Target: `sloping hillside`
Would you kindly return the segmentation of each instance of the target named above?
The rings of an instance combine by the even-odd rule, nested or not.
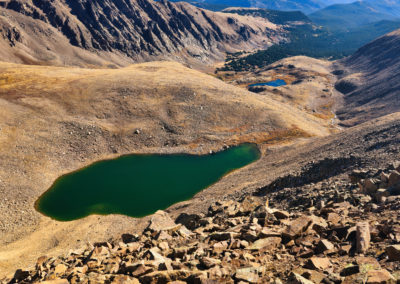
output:
[[[352,56],[345,59],[337,64],[336,68],[339,74],[345,70],[345,72],[335,86],[338,90],[345,94],[345,105],[338,113],[339,117],[343,120],[345,124],[351,125],[387,114],[400,111],[400,56],[399,52],[400,46],[400,29],[382,37],[361,48]]]
[[[40,195],[48,189],[57,177],[98,160],[136,152],[179,152],[206,153],[220,149],[225,145],[232,145],[244,142],[255,142],[261,145],[286,142],[301,137],[329,135],[329,130],[320,124],[323,120],[303,112],[295,107],[287,106],[266,96],[257,95],[227,84],[218,79],[171,62],[151,62],[118,69],[90,69],[32,66],[4,63],[0,65],[0,191],[0,235],[0,275],[7,269],[36,256],[74,244],[84,236],[88,239],[101,239],[135,226],[135,221],[124,216],[91,217],[67,223],[55,222],[35,211],[34,203]],[[33,244],[22,247],[21,242]]]
[[[399,228],[398,211],[400,204],[398,193],[400,186],[400,165],[397,161],[400,157],[399,112],[344,131],[339,134],[279,148],[271,149],[258,162],[230,175],[198,195],[193,200],[177,204],[166,211],[158,211],[149,218],[138,221],[132,218],[129,222],[111,223],[110,231],[119,226],[124,234],[114,238],[109,231],[105,237],[90,236],[91,243],[84,244],[87,237],[84,230],[77,237],[84,242],[67,243],[66,248],[55,256],[53,251],[37,259],[28,260],[7,278],[0,277],[0,283],[34,283],[53,280],[49,283],[142,283],[147,284],[196,283],[396,283],[399,279],[399,245],[394,245]],[[69,223],[61,223],[53,227],[52,238],[37,236],[39,243],[48,246],[73,238],[68,228]],[[17,252],[25,249],[30,259],[32,254],[41,255],[32,249],[36,244],[28,239],[21,239]],[[87,233],[99,230],[94,221]]]
[[[278,26],[265,20],[235,15],[215,13],[197,8],[186,3],[156,2],[145,0],[93,1],[80,1],[8,0],[0,3],[0,26],[1,30],[0,43],[3,51],[0,60],[13,62],[70,65],[80,61],[87,65],[114,63],[118,65],[134,61],[153,60],[159,58],[173,59],[178,61],[191,60],[203,63],[222,58],[223,52],[241,49],[252,49],[270,45],[278,42],[284,38]]]

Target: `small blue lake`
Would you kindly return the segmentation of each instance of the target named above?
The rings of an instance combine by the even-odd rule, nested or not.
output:
[[[287,85],[287,84],[284,80],[280,79],[278,79],[276,80],[263,83],[258,83],[249,85],[249,87],[265,86],[269,86],[276,87]]]

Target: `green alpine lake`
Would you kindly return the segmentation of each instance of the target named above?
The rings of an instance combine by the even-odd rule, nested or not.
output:
[[[62,176],[55,181],[51,188],[38,199],[35,205],[36,209],[43,214],[59,221],[71,221],[93,214],[105,215],[110,214],[121,214],[133,217],[141,217],[151,214],[160,209],[165,209],[175,203],[192,198],[195,194],[216,182],[222,177],[231,171],[245,166],[259,159],[261,154],[256,144],[243,144],[209,155],[169,154],[135,154],[123,156],[112,160],[103,160],[77,171]]]

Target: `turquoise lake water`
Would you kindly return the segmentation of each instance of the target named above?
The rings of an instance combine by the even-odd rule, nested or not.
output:
[[[47,216],[60,221],[71,221],[93,214],[105,215],[110,214],[121,214],[136,217],[141,217],[151,214],[160,209],[165,209],[175,203],[192,198],[195,194],[213,184],[230,171],[246,166],[260,158],[260,152],[257,146],[253,144],[244,144],[210,155],[169,154],[171,155],[151,154],[145,155],[139,154],[123,156],[116,159],[100,161],[87,167],[63,176],[56,180],[52,187],[39,198],[35,205],[37,210]]]
[[[248,86],[250,87],[265,86],[270,86],[277,87],[287,85],[287,84],[284,80],[280,79],[278,79],[276,80],[263,83],[252,84]]]

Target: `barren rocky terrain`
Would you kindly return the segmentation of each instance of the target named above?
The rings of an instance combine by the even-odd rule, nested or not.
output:
[[[231,190],[209,197],[209,193],[218,188],[218,184],[202,192],[192,201],[172,207],[165,212],[159,211],[144,223],[143,232],[133,229],[123,234],[121,238],[86,245],[58,257],[40,257],[30,270],[17,270],[11,282],[28,283],[35,281],[60,279],[57,283],[103,282],[108,283],[169,283],[176,280],[185,283],[206,283],[210,281],[231,283],[395,283],[399,276],[399,256],[398,233],[400,224],[397,219],[399,180],[399,163],[394,161],[400,160],[399,113],[344,131],[337,135],[272,150],[257,163],[224,179],[221,184],[228,189],[229,184],[248,177],[265,177],[257,182],[249,183],[239,191]]]
[[[360,49],[354,56],[334,63],[305,57],[288,58],[255,72],[207,75],[176,62],[150,62],[115,68],[139,60],[160,58],[205,66],[224,55],[226,51],[255,48],[285,39],[278,26],[261,19],[205,11],[183,3],[136,1],[30,1],[12,0],[1,2],[0,15],[0,59],[29,65],[0,62],[0,283],[28,283],[46,281],[53,283],[196,283],[388,283],[399,281],[399,225],[397,212],[399,204],[400,116],[398,89],[398,32],[386,36]],[[263,156],[256,162],[229,174],[188,201],[178,203],[151,216],[139,219],[116,215],[93,216],[70,222],[58,222],[35,212],[34,203],[59,176],[101,160],[131,153],[183,153],[204,154],[245,142],[257,143]],[[248,84],[283,78],[289,85],[278,88],[267,87],[249,91]],[[78,65],[92,68],[63,67],[59,65]],[[152,31],[144,29],[151,24]]]
[[[50,257],[64,254],[69,250],[84,248],[85,244],[108,241],[104,261],[109,261],[112,254],[126,246],[117,243],[121,234],[140,235],[152,217],[137,219],[121,216],[94,216],[71,222],[56,222],[34,211],[33,204],[59,175],[81,167],[96,160],[134,152],[180,152],[203,153],[242,142],[257,142],[264,153],[259,161],[225,177],[219,182],[196,195],[192,200],[177,204],[166,210],[173,220],[181,214],[203,213],[208,218],[215,216],[207,211],[209,206],[219,201],[216,208],[230,206],[240,208],[243,200],[252,195],[258,200],[254,205],[264,204],[268,198],[271,208],[288,211],[289,220],[294,220],[302,214],[310,215],[308,209],[323,199],[329,205],[333,199],[360,193],[349,184],[347,175],[354,169],[366,170],[372,178],[378,168],[390,174],[390,164],[399,158],[399,114],[393,114],[329,136],[332,130],[327,120],[303,111],[301,102],[286,104],[272,96],[252,93],[175,63],[154,62],[113,70],[25,66],[2,63],[1,116],[1,142],[2,150],[1,193],[3,197],[1,228],[3,237],[0,253],[1,272],[9,279],[28,281],[65,277],[71,280],[77,272],[79,279],[97,277],[117,280],[125,274],[146,283],[159,270],[162,279],[188,280],[196,269],[188,271],[186,266],[172,266],[166,270],[154,263],[146,264],[145,272],[138,274],[123,269],[108,273],[102,270],[102,260],[93,267],[93,273],[71,259],[47,260],[42,277],[19,270],[14,276],[15,269],[33,265],[37,257],[43,255]],[[252,269],[250,273],[258,282],[279,278],[283,281],[305,274],[299,270],[305,263],[291,259],[310,246],[302,246],[285,256],[287,264],[275,263],[275,275]],[[258,251],[250,250],[249,260],[230,267],[221,264],[211,272],[203,268],[198,276],[220,279],[236,278],[237,269],[245,268],[244,273],[264,262]],[[239,250],[263,237],[256,229],[255,236],[239,245]],[[275,245],[282,255],[288,254],[285,243],[276,239]],[[231,220],[217,217],[219,226],[229,231]],[[172,249],[187,241],[174,237],[175,242],[167,244]],[[315,72],[329,71],[323,65],[316,65]],[[206,256],[223,262],[223,254]],[[275,229],[284,230],[287,222],[277,223]],[[202,243],[202,236],[197,236],[190,241]],[[234,226],[253,221],[247,217]],[[341,262],[332,271],[340,274]],[[139,239],[130,239],[146,243],[145,234]],[[126,266],[122,257],[117,267]],[[305,76],[310,70],[303,72],[299,63],[299,72]],[[169,250],[160,254],[163,258],[169,256]],[[57,265],[61,272],[50,273]],[[233,250],[228,241],[228,247],[221,252]],[[74,259],[86,252],[72,254]],[[345,219],[352,225],[356,219]],[[140,249],[137,260],[143,259]],[[277,67],[278,74],[285,67]],[[328,183],[330,191],[323,190]],[[323,213],[314,213],[323,219]],[[131,269],[140,268],[135,263]],[[242,121],[251,122],[249,126]],[[294,199],[293,191],[298,193]],[[375,203],[370,201],[361,205]]]

